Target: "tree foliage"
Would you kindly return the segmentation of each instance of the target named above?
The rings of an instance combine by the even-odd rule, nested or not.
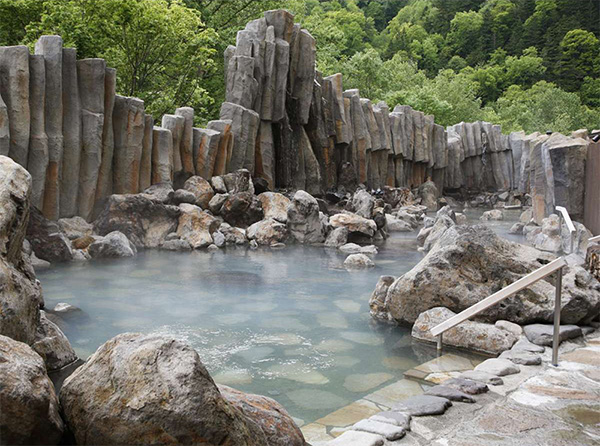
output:
[[[120,94],[139,96],[146,101],[147,109],[157,116],[184,104],[195,107],[198,123],[217,117],[224,94],[223,51],[235,41],[237,31],[268,9],[286,8],[295,14],[295,20],[307,28],[317,41],[317,68],[325,75],[343,72],[345,88],[359,88],[363,96],[376,100],[385,99],[390,105],[407,104],[436,116],[436,121],[446,125],[465,120],[490,119],[504,124],[504,130],[542,130],[549,128],[567,131],[586,126],[597,127],[600,104],[600,0],[353,0],[0,0],[0,45],[31,44],[43,33],[61,33],[67,45],[77,47],[79,57],[103,57],[118,70],[118,90]]]

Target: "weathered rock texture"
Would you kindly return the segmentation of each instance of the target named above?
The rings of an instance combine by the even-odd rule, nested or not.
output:
[[[411,270],[391,283],[386,281],[379,283],[371,300],[372,312],[380,319],[400,323],[413,324],[421,313],[436,307],[444,307],[454,312],[460,312],[545,264],[553,258],[549,253],[502,239],[484,226],[452,226],[444,232],[424,259]],[[487,322],[506,320],[520,324],[539,322],[552,322],[553,318],[555,290],[552,277],[548,277],[498,304],[491,307],[478,315],[477,319]],[[561,310],[561,322],[567,324],[588,322],[600,313],[600,283],[579,265],[566,266],[563,281],[563,296]]]
[[[284,410],[266,398],[244,395],[227,388],[222,395],[193,349],[175,340],[155,335],[122,334],[105,343],[78,369],[64,383],[59,395],[67,423],[79,444],[207,444],[236,446],[303,445],[302,435]],[[256,414],[269,414],[264,419]]]
[[[46,373],[46,367],[41,357],[24,343],[16,341],[8,337],[0,335],[0,408],[0,437],[2,444],[25,445],[45,444],[49,445],[58,444],[62,436],[64,428],[63,422],[59,414],[59,402],[53,385]]]
[[[585,131],[572,136],[514,133],[503,136],[500,126],[485,122],[459,123],[444,129],[432,117],[403,104],[390,109],[385,102],[374,104],[355,89],[344,90],[342,74],[323,77],[316,69],[316,40],[285,10],[273,10],[250,22],[237,34],[236,45],[225,50],[225,100],[220,109],[220,119],[209,122],[205,128],[193,128],[194,110],[185,106],[161,117],[161,126],[155,128],[140,99],[116,95],[115,87],[116,72],[99,59],[75,60],[75,49],[64,48],[60,36],[42,36],[36,44],[36,55],[30,55],[26,46],[0,48],[0,154],[8,155],[30,170],[33,178],[33,202],[50,219],[79,215],[91,221],[111,194],[137,194],[153,184],[172,182],[179,189],[189,177],[196,175],[208,180],[243,168],[270,188],[304,190],[314,196],[339,187],[351,193],[361,182],[369,188],[398,187],[422,187],[423,202],[432,210],[437,210],[437,199],[445,189],[473,191],[514,191],[518,196],[531,195],[536,224],[552,213],[556,205],[565,206],[576,220],[583,214],[586,157],[589,144]]]

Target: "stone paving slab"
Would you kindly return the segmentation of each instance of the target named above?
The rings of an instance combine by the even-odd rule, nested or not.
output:
[[[587,337],[561,343],[558,368],[548,364],[552,349],[546,348],[542,356],[545,362],[541,365],[520,365],[520,373],[503,376],[504,384],[499,386],[488,386],[490,392],[473,396],[475,403],[456,402],[441,416],[423,416],[412,418],[410,425],[411,430],[400,440],[390,441],[381,436],[379,440],[372,438],[368,441],[381,441],[380,446],[406,445],[467,446],[511,446],[516,444],[526,446],[586,446],[600,443],[600,331],[596,331]],[[416,367],[413,371],[421,373],[420,380],[434,374],[439,379],[466,366],[466,358],[457,359],[450,354]],[[386,396],[385,388],[397,386],[399,395],[408,388],[418,392],[418,382],[412,386],[401,380],[367,396],[363,399],[379,408],[382,402],[389,406],[394,399]],[[314,446],[364,445],[369,446],[369,442],[349,443],[346,438],[354,441],[359,433],[348,430],[338,437],[336,442],[313,442]],[[349,428],[328,427],[330,438]],[[379,401],[379,405],[366,399],[371,398]],[[403,397],[399,401],[416,399]],[[336,418],[344,419],[343,413]],[[316,440],[307,436],[308,441]],[[393,404],[397,409],[401,404]],[[445,356],[451,357],[439,360]]]

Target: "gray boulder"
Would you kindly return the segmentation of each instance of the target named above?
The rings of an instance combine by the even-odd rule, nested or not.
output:
[[[409,232],[414,231],[415,228],[410,222],[390,214],[385,214],[387,230],[391,232]]]
[[[322,243],[325,239],[324,229],[319,214],[319,206],[317,201],[313,196],[302,190],[298,190],[295,194],[287,210],[287,226],[290,233],[293,238],[300,243]]]
[[[178,205],[182,203],[196,204],[196,195],[192,192],[188,190],[184,189],[178,189],[173,196],[173,200],[174,204]]]
[[[88,251],[92,258],[109,258],[132,257],[137,254],[137,250],[134,244],[128,239],[126,235],[118,231],[114,231],[104,236],[99,238],[89,246]]]
[[[92,235],[93,231],[93,226],[81,217],[75,215],[75,217],[59,219],[57,223],[61,231],[66,235],[69,240],[74,240],[86,236]]]
[[[276,243],[284,243],[288,237],[288,233],[286,225],[272,218],[267,218],[249,226],[246,233],[249,240],[255,240],[258,245],[272,245]]]
[[[552,344],[554,328],[553,325],[537,324],[533,324],[524,326],[524,333],[528,340],[532,343],[539,346],[551,346]],[[559,342],[570,339],[582,336],[582,329],[576,325],[561,325],[559,331]]]
[[[351,203],[355,213],[360,216],[367,219],[372,219],[373,211],[375,203],[375,198],[364,189],[360,189],[353,195]]]
[[[500,354],[504,351],[509,350],[518,339],[518,335],[509,332],[501,329],[492,324],[483,323],[469,320],[462,323],[444,333],[443,338],[444,344],[467,349],[474,350],[494,355]],[[443,307],[437,307],[426,311],[419,315],[412,328],[412,336],[418,339],[433,342],[435,342],[437,338],[431,335],[430,330],[439,324],[454,316],[455,313]]]
[[[138,248],[156,248],[163,242],[166,235],[172,232],[177,228],[180,211],[178,207],[165,204],[154,196],[145,193],[141,194],[111,195],[108,199],[106,205],[94,223],[95,231],[102,236],[114,231],[122,232]]]
[[[77,360],[77,356],[75,352],[64,334],[57,325],[48,319],[45,312],[41,310],[40,315],[40,322],[37,330],[35,342],[31,346],[44,360],[48,371],[55,371],[72,363]]]
[[[73,256],[70,240],[62,233],[58,224],[45,218],[37,208],[33,207],[30,209],[29,222],[27,228],[27,237],[37,257],[50,262],[64,262],[72,260]]]
[[[365,218],[353,213],[346,212],[344,213],[336,214],[330,217],[330,226],[335,229],[337,228],[344,227],[348,230],[350,236],[356,235],[368,238],[372,238],[377,230],[377,225],[373,220]]]
[[[434,307],[445,307],[454,312],[460,312],[550,261],[552,257],[534,248],[502,239],[485,226],[453,226],[445,232],[424,259],[411,270],[399,278],[389,287],[385,301],[385,308],[380,310],[389,313],[389,319],[404,323],[414,323],[420,314]],[[537,283],[478,315],[479,320],[487,322],[502,320],[523,324],[545,321],[549,323],[553,321],[554,297],[555,289],[549,277]],[[570,264],[565,270],[563,281],[563,296],[560,319],[566,324],[570,324],[588,321],[600,313],[600,284],[579,266]]]
[[[419,186],[418,191],[418,195],[421,199],[421,204],[427,207],[427,211],[432,212],[436,212],[438,209],[438,205],[437,201],[440,195],[438,189],[433,181],[429,180]]]
[[[226,245],[236,245],[240,246],[248,243],[245,230],[241,228],[233,227],[227,223],[222,223],[219,228],[219,232],[223,234],[225,238]]]
[[[339,248],[347,243],[348,235],[348,229],[344,227],[340,227],[331,231],[328,235],[325,242],[325,246],[335,248]]]
[[[22,445],[41,444],[54,445],[59,443],[63,434],[64,426],[59,413],[59,402],[53,385],[46,373],[46,367],[42,358],[27,345],[0,334],[0,408],[0,437],[3,444]]]
[[[102,345],[85,363],[66,379],[60,392],[60,398],[66,420],[78,444],[227,444],[243,446],[268,445],[267,437],[261,427],[223,397],[196,353],[192,348],[173,339],[160,336],[128,333],[119,335]]]
[[[43,303],[41,287],[36,278],[28,256],[23,254],[24,240],[28,223],[31,186],[31,177],[27,171],[9,158],[0,155],[0,272],[0,334],[30,344],[34,341],[39,317],[38,309]]]

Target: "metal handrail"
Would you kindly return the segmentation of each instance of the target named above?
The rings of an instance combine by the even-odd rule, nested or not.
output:
[[[570,234],[570,247],[569,254],[573,252],[573,237],[576,232],[576,229],[574,225],[566,208],[559,206],[554,207],[559,213],[560,218],[564,221]],[[560,228],[561,234],[562,232],[562,225],[561,223]],[[562,234],[561,238],[562,241]]]
[[[562,291],[562,268],[568,264],[563,256],[532,272],[522,278],[500,290],[434,327],[429,332],[434,336],[438,336],[437,343],[437,349],[442,350],[443,333],[461,323],[482,312],[488,308],[546,277],[556,272],[557,274],[555,297],[553,347],[552,364],[556,366],[558,363],[558,352],[560,321],[560,315]]]
[[[593,237],[592,237],[588,239],[588,243],[593,242],[600,242],[600,235],[598,235]]]

